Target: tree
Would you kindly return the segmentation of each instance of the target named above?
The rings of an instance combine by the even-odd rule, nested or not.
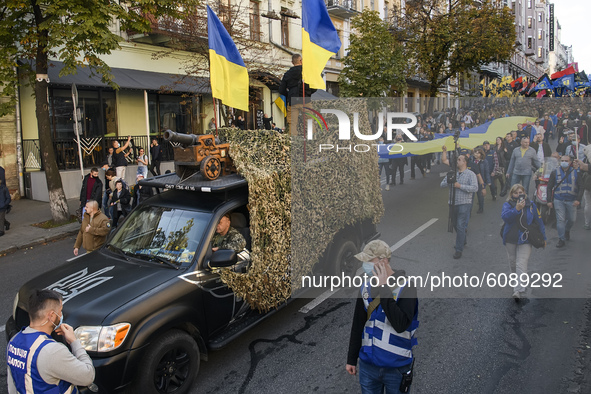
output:
[[[365,9],[361,14],[352,19],[352,30],[348,52],[343,61],[343,69],[339,77],[340,91],[344,96],[355,97],[381,97],[386,96],[391,97],[406,89],[405,74],[405,63],[403,59],[402,49],[388,29],[387,23],[381,19],[378,12]]]
[[[197,5],[197,0],[133,0],[124,2],[93,0],[5,0],[0,8],[0,47],[3,55],[0,59],[0,72],[3,94],[12,99],[0,108],[0,116],[14,110],[17,75],[14,69],[19,68],[21,73],[27,76],[34,89],[39,140],[49,195],[51,213],[55,223],[69,220],[69,212],[52,144],[48,100],[48,81],[47,76],[50,59],[55,58],[64,63],[61,75],[76,73],[77,66],[89,67],[113,88],[117,88],[109,67],[100,57],[120,48],[121,36],[110,29],[113,21],[118,19],[122,31],[150,32],[150,22],[145,15],[151,15],[156,18],[162,15],[179,16],[183,8]]]
[[[514,19],[510,9],[495,2],[484,2],[476,4],[473,0],[423,0],[407,2],[404,12],[396,16],[400,22],[400,37],[405,43],[406,58],[411,60],[411,72],[419,71],[429,83],[430,97],[436,97],[439,88],[444,85],[449,78],[468,71],[477,71],[481,66],[494,61],[507,61],[514,52],[516,39]],[[432,100],[428,110],[432,112]]]

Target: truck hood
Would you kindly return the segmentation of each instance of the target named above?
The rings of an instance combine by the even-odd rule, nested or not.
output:
[[[63,296],[63,309],[65,321],[74,326],[82,324],[87,325],[100,325],[109,314],[159,285],[180,275],[184,270],[177,270],[154,263],[136,261],[131,258],[129,262],[110,255],[106,252],[98,251],[74,260],[35,278],[28,282],[21,288],[19,298],[19,306],[26,311],[26,301],[32,289],[53,289]]]

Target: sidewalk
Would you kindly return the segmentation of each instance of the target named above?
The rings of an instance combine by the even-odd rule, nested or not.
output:
[[[50,229],[43,229],[31,225],[52,219],[49,203],[26,199],[22,199],[12,202],[12,209],[10,214],[6,215],[6,219],[11,223],[10,230],[6,231],[4,236],[0,237],[0,255],[11,252],[38,244],[62,238],[66,236],[76,234],[80,228],[80,224],[77,222]],[[74,214],[80,203],[78,199],[68,199],[68,203],[70,214]]]

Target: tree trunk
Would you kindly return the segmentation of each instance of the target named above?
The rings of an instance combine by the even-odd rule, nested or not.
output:
[[[66,199],[59,170],[57,164],[51,136],[48,97],[48,83],[46,78],[48,67],[48,60],[47,55],[44,50],[43,37],[41,37],[38,46],[36,62],[36,72],[37,76],[34,87],[35,95],[37,121],[41,156],[45,172],[49,198],[50,208],[53,220],[58,223],[67,221],[69,218],[69,210]]]

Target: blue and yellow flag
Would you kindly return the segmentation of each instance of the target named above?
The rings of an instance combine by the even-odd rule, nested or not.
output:
[[[570,74],[565,76],[564,76],[554,81],[553,85],[554,89],[561,88],[565,88],[574,92],[575,88],[574,74]]]
[[[338,34],[330,18],[324,0],[302,0],[302,79],[306,83],[313,89],[325,89],[325,83],[322,77],[322,72],[328,60],[339,51],[341,44]]]
[[[241,110],[248,111],[249,91],[249,76],[244,62],[236,46],[225,28],[218,18],[209,6],[207,6],[208,22],[208,34],[210,69],[210,79],[212,90],[212,96],[222,100],[223,104]]]
[[[486,97],[486,88],[485,79],[483,78],[480,82],[479,86],[479,90],[482,96],[482,97]]]
[[[536,86],[535,91],[546,89],[552,89],[553,87],[552,83],[549,78],[547,74],[544,74],[539,80],[538,84]]]
[[[282,112],[285,118],[287,115],[286,100],[286,96],[282,95],[279,95],[274,102],[279,108]]]

